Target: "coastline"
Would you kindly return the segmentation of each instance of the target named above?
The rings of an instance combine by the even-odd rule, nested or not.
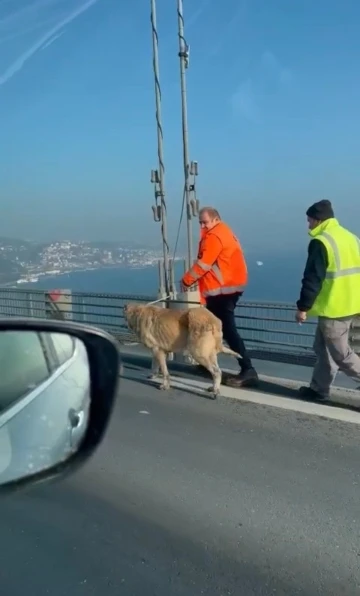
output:
[[[27,274],[38,278],[37,281],[30,281],[20,278],[18,279],[24,280],[20,283],[16,280],[0,283],[0,288],[27,289],[31,286],[36,290],[36,286],[43,281],[47,281],[53,279],[61,278],[75,274],[93,271],[104,271],[113,269],[131,271],[142,270],[155,268],[157,265],[156,263],[143,265],[130,266],[119,263],[120,264],[103,265],[99,267],[84,267],[68,270],[53,274],[35,273],[34,272]]]
[[[14,280],[1,283],[0,288],[8,290],[20,294],[22,290],[38,292],[59,289],[68,289],[75,293],[125,294],[142,295],[157,295],[159,288],[158,271],[157,262],[150,264],[128,266],[123,264],[114,264],[97,267],[81,267],[53,275],[41,275],[36,282],[27,282],[19,284]],[[299,290],[299,281],[301,277],[302,262],[295,263],[291,260],[285,263],[274,258],[266,267],[258,267],[255,263],[250,263],[249,272],[249,283],[243,300],[254,300],[262,302],[288,302],[295,303]],[[175,278],[181,277],[182,271],[181,262],[177,268]]]

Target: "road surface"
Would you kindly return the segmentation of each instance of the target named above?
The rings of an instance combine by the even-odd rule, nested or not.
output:
[[[215,402],[174,390],[167,394],[149,386],[142,371],[132,367],[126,371],[114,417],[106,439],[94,458],[82,471],[64,482],[46,486],[1,500],[0,581],[2,594],[48,596],[162,596],[335,595],[360,595],[360,469],[359,426],[259,405],[220,399]]]

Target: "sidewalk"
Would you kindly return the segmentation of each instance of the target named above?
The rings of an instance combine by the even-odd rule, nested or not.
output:
[[[271,375],[261,373],[262,369],[267,368],[261,365],[269,363],[254,362],[259,372],[259,386],[255,389],[232,389],[221,385],[221,395],[234,398],[239,394],[244,398],[244,394],[253,396],[262,394],[270,398],[286,398],[311,405],[316,403],[299,399],[298,390],[300,386],[307,383],[306,377],[310,377],[311,371],[302,367],[290,367],[304,369],[297,374],[297,379]],[[209,384],[211,377],[207,377],[202,371],[192,365],[182,364],[172,361],[168,361],[168,368],[172,379],[178,383],[182,383],[191,389],[191,380],[201,391]],[[348,387],[334,386],[331,392],[331,399],[320,407],[324,408],[332,406],[360,412],[360,391]],[[125,364],[130,364],[146,369],[150,371],[150,352],[141,346],[122,346],[122,355]],[[286,374],[287,365],[278,364],[277,367],[280,373]],[[235,368],[226,368],[222,366],[223,372],[235,374]],[[219,358],[219,363],[223,366],[223,359]],[[227,362],[232,360],[226,357]],[[305,377],[302,381],[301,377]]]

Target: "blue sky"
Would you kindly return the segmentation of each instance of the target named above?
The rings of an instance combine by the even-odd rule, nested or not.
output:
[[[191,158],[199,161],[198,195],[203,204],[215,204],[234,227],[246,246],[277,249],[283,246],[302,247],[307,240],[304,210],[316,199],[331,198],[341,221],[359,233],[360,83],[358,75],[360,55],[360,3],[355,0],[221,0],[184,0],[185,31],[190,47],[190,67],[187,73],[190,145]],[[157,159],[149,9],[149,2],[108,0],[0,0],[0,112],[1,116],[0,173],[2,208],[0,234],[39,239],[66,237],[83,239],[157,239],[160,227],[151,220],[153,189],[148,179]],[[182,169],[180,103],[176,0],[157,0],[167,193],[170,233],[173,237],[181,205]]]

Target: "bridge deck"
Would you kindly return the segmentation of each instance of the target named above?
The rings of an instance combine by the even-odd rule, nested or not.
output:
[[[311,414],[323,415],[327,417],[360,422],[360,391],[357,390],[354,382],[340,373],[332,390],[330,401],[326,404],[315,404],[299,399],[297,391],[301,385],[308,382],[310,377],[310,370],[306,367],[268,362],[259,360],[254,362],[260,376],[259,389],[234,389],[222,386],[221,395],[227,398],[260,403]],[[210,381],[193,366],[170,361],[168,365],[173,387],[207,398],[207,389]],[[147,379],[150,369],[150,355],[147,349],[137,345],[122,346],[122,354],[126,370],[135,369],[140,375],[141,383],[157,384],[161,381],[152,381]],[[219,362],[223,370],[229,372],[236,372],[236,361],[230,357],[219,356]],[[332,409],[339,409],[348,410],[342,414],[338,412],[334,413]]]

